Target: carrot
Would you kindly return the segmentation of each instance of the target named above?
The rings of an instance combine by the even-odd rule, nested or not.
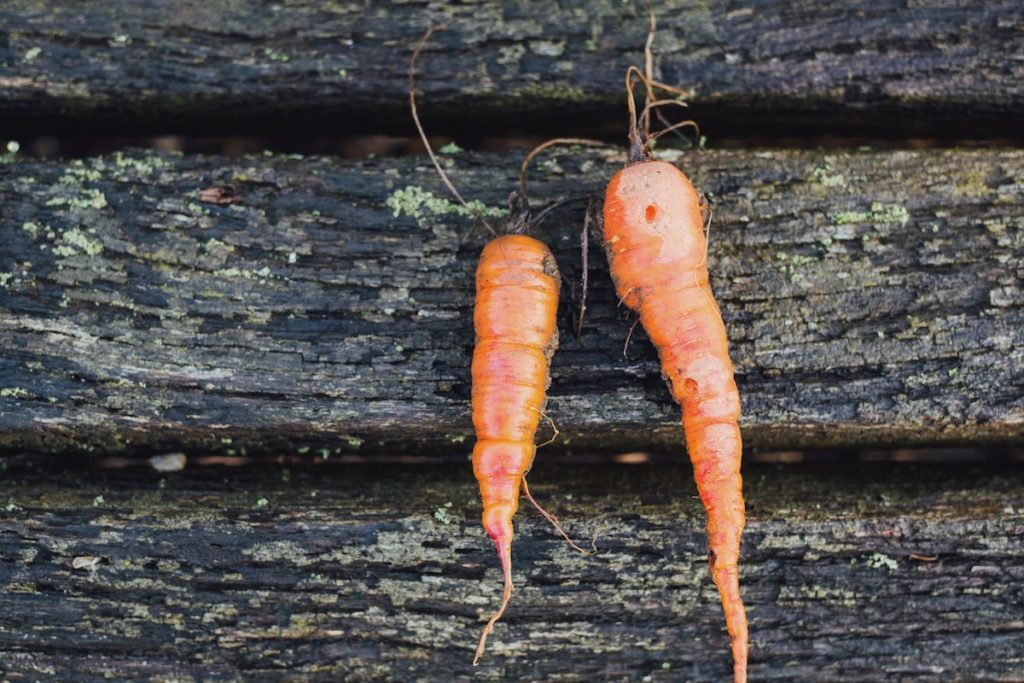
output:
[[[477,441],[473,451],[474,473],[479,483],[483,507],[483,525],[496,546],[504,578],[504,590],[501,604],[482,632],[474,661],[475,665],[483,653],[487,638],[507,606],[513,590],[511,569],[512,519],[518,508],[519,493],[536,451],[534,439],[549,382],[549,362],[558,342],[556,320],[560,279],[553,255],[543,243],[526,235],[511,234],[494,239],[485,246],[477,271],[474,321],[477,340],[472,363],[472,412]]]
[[[555,138],[539,145],[523,160],[520,172],[520,194],[512,196],[510,234],[493,239],[484,249],[477,271],[474,319],[477,340],[472,365],[472,408],[477,440],[473,453],[474,472],[479,482],[484,511],[482,524],[497,547],[504,579],[503,601],[482,632],[473,665],[478,663],[488,637],[508,605],[513,589],[511,570],[512,519],[517,510],[520,491],[576,551],[588,556],[597,552],[596,537],[588,551],[574,543],[554,516],[546,512],[531,496],[525,477],[531,466],[536,450],[534,440],[539,418],[544,415],[545,393],[549,383],[549,363],[559,341],[556,323],[560,277],[553,255],[545,244],[525,235],[530,215],[525,176],[530,162],[543,150],[558,144],[602,145],[601,141],[579,138]],[[537,216],[537,223],[547,211],[563,202],[557,202]]]
[[[592,554],[573,543],[556,518],[545,511],[531,496],[525,478],[536,453],[535,434],[544,409],[551,357],[559,344],[556,322],[560,277],[553,254],[544,243],[525,234],[530,224],[529,203],[525,196],[525,182],[523,178],[524,195],[511,194],[508,234],[500,236],[479,216],[494,237],[484,248],[476,273],[476,295],[474,313],[476,340],[472,363],[472,417],[477,436],[472,456],[474,472],[479,484],[483,506],[482,524],[498,550],[504,582],[502,601],[482,631],[472,664],[476,665],[484,652],[487,639],[508,605],[512,594],[511,549],[514,534],[512,520],[518,508],[520,491],[579,553]],[[456,199],[469,208],[437,160],[417,114],[414,77],[416,58],[435,29],[431,25],[415,48],[409,66],[410,110],[419,135],[440,177]]]
[[[629,91],[631,152],[628,164],[607,185],[603,212],[605,249],[618,296],[636,313],[660,355],[662,370],[675,400],[682,406],[684,433],[700,496],[707,513],[711,574],[720,593],[734,661],[734,681],[747,681],[748,625],[739,589],[738,561],[745,514],[740,470],[742,445],[739,427],[740,405],[723,319],[711,292],[706,261],[707,246],[701,202],[690,180],[672,164],[651,160],[649,147],[637,124],[631,76],[635,68],[626,76]],[[640,75],[648,85],[648,104],[641,117],[648,123],[651,108],[650,81]]]

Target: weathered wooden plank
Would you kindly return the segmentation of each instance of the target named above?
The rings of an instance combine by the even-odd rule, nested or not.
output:
[[[270,157],[236,159],[135,154],[71,162],[0,164],[0,447],[35,451],[284,450],[327,448],[359,453],[468,452],[472,441],[468,406],[473,272],[483,236],[448,200],[434,172],[422,158],[341,163],[333,159]],[[877,153],[705,152],[680,160],[716,199],[709,258],[713,284],[729,328],[744,408],[743,430],[749,447],[786,447],[1022,441],[1024,342],[1024,153],[1015,150]],[[591,246],[591,304],[584,338],[573,339],[567,295],[548,411],[563,432],[556,448],[582,450],[682,449],[678,412],[660,378],[655,352],[639,329],[625,359],[621,351],[631,322],[614,297],[599,244]],[[622,160],[611,152],[586,151],[549,158],[535,174],[534,196],[541,199],[599,189]],[[446,158],[456,182],[498,216],[521,157],[462,155]],[[564,276],[578,281],[581,206],[556,212],[538,234],[552,243]],[[195,191],[216,184],[234,186],[235,204],[201,203]]]
[[[219,681],[262,680],[519,680],[726,681],[731,666],[718,598],[707,573],[703,517],[688,467],[555,467],[539,462],[531,478],[534,491],[581,538],[600,531],[596,558],[576,555],[528,508],[518,515],[515,567],[517,592],[480,668],[470,666],[478,630],[499,597],[500,581],[492,546],[480,530],[478,492],[467,468],[404,469],[320,468],[315,471],[220,470],[157,481],[157,475],[83,472],[15,473],[0,480],[0,670],[13,680],[165,679]],[[749,511],[742,574],[751,627],[751,680],[1024,681],[1024,471],[1016,469],[877,466],[753,467],[745,473]],[[94,571],[71,568],[75,557],[98,557]]]
[[[6,135],[73,129],[229,132],[247,130],[286,136],[295,130],[409,130],[405,69],[411,49],[429,22],[450,24],[425,51],[422,87],[432,130],[474,135],[507,127],[583,131],[620,131],[624,115],[622,77],[626,66],[640,61],[647,30],[645,3],[571,0],[561,2],[496,0],[470,3],[312,2],[267,4],[253,0],[116,1],[67,4],[48,0],[7,0],[0,9],[0,117]],[[852,131],[877,135],[929,134],[962,136],[1019,135],[1019,113],[1024,107],[1024,7],[1012,0],[928,4],[881,0],[870,3],[761,1],[740,7],[724,1],[673,0],[655,3],[660,29],[655,43],[658,76],[694,91],[694,113],[712,136],[770,131],[775,135]]]

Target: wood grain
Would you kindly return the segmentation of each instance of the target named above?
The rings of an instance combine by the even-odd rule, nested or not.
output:
[[[235,159],[135,154],[62,162],[0,164],[0,446],[8,450],[123,453],[197,449],[204,452],[469,453],[472,443],[468,400],[473,270],[485,237],[478,223],[450,203],[434,172],[422,158],[356,161],[275,156]],[[937,152],[709,152],[674,157],[714,199],[709,271],[729,332],[744,412],[741,425],[749,448],[854,447],[877,445],[1020,443],[1024,437],[1024,283],[1024,154],[1013,150]],[[680,417],[660,377],[655,352],[639,328],[622,356],[631,320],[614,298],[600,244],[591,243],[589,312],[582,340],[572,335],[572,285],[564,286],[560,349],[554,358],[548,412],[563,434],[554,449],[571,452],[655,449],[682,453]],[[623,160],[614,152],[565,150],[540,162],[530,187],[537,202],[598,191]],[[521,155],[460,155],[444,157],[457,184],[484,206],[498,228]],[[556,210],[537,234],[551,244],[568,283],[579,281],[579,239],[584,201]],[[200,202],[197,190],[230,186],[231,203]]]
[[[7,0],[0,9],[0,117],[5,135],[149,132],[156,133],[236,134],[246,132],[285,137],[311,133],[412,132],[406,102],[408,57],[428,23],[448,25],[424,51],[420,86],[424,93],[423,111],[434,134],[503,135],[512,130],[620,134],[624,120],[623,74],[628,64],[641,63],[648,25],[644,3],[610,1],[489,0],[475,3],[303,2],[269,4],[255,0],[112,1],[68,4],[44,0]],[[653,3],[659,29],[655,43],[657,77],[692,91],[693,113],[711,136],[769,134],[775,137],[849,133],[891,137],[922,135],[961,138],[1019,135],[1019,113],[1024,105],[1024,67],[1018,57],[1024,50],[1024,8],[1013,0],[925,3],[879,0],[868,4],[764,0],[739,6],[723,1],[671,0]]]
[[[348,681],[412,680],[725,681],[732,667],[718,598],[707,572],[703,515],[688,467],[555,467],[541,456],[531,476],[531,490],[581,539],[599,533],[597,557],[579,557],[528,506],[518,514],[514,566],[517,591],[480,667],[470,666],[477,634],[501,594],[497,561],[480,525],[478,493],[469,468],[324,467],[287,473],[277,468],[193,470],[170,476],[127,470],[105,474],[79,470],[11,472],[0,482],[0,669],[8,680],[241,680]],[[833,464],[825,468],[748,467],[745,472],[749,514],[741,572],[751,623],[751,678],[758,680],[910,681],[1021,681],[1024,628],[1024,474],[1019,467],[986,469]],[[93,571],[71,567],[75,558],[98,557]]]

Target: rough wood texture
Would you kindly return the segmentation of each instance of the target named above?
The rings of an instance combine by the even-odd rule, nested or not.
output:
[[[479,668],[470,665],[479,627],[500,596],[500,578],[491,544],[480,529],[477,491],[468,468],[381,470],[352,468],[283,473],[234,469],[157,482],[156,475],[73,472],[8,475],[0,484],[0,669],[8,680],[236,680],[353,681],[385,680],[722,681],[731,669],[719,603],[707,571],[702,511],[687,467],[556,468],[541,462],[534,469],[531,489],[581,538],[600,531],[597,557],[578,556],[530,509],[519,512],[514,562],[517,593]],[[1024,681],[1024,470],[832,466],[820,469],[748,468],[746,480],[749,511],[742,574],[751,625],[751,681]],[[71,568],[75,557],[98,557],[95,571]]]
[[[38,451],[199,450],[388,453],[469,451],[472,441],[468,402],[473,270],[484,236],[448,201],[434,171],[421,158],[344,163],[322,158],[257,157],[237,160],[134,154],[71,162],[0,164],[0,447]],[[953,151],[842,154],[705,152],[678,160],[715,199],[709,270],[729,329],[744,409],[742,428],[751,448],[1022,441],[1024,342],[1024,152]],[[631,321],[616,303],[599,245],[591,245],[590,304],[584,339],[574,340],[566,295],[548,411],[564,435],[552,448],[574,450],[682,449],[679,412],[662,383],[654,350],[638,329],[625,359],[621,352]],[[532,186],[536,199],[599,189],[623,160],[611,153],[575,151],[541,161]],[[497,226],[521,155],[447,157],[455,182],[483,204]],[[537,234],[552,243],[564,276],[578,282],[581,205],[555,213]],[[218,185],[234,187],[230,205],[200,202],[196,191]]]
[[[6,0],[0,8],[0,116],[5,134],[32,134],[55,129],[156,130],[253,131],[286,135],[316,127],[336,135],[340,129],[410,129],[405,104],[407,58],[428,23],[451,22],[424,53],[424,108],[434,132],[502,131],[508,126],[553,130],[619,130],[624,116],[622,78],[626,65],[639,62],[648,29],[643,2],[569,0],[565,2],[492,0],[471,3],[305,2],[267,4],[253,0],[185,0],[177,2]],[[770,131],[778,136],[850,130],[877,135],[924,134],[964,137],[1019,133],[1019,114],[1024,106],[1024,6],[1014,0],[926,3],[880,0],[871,3],[760,1],[739,8],[723,0],[655,2],[660,31],[655,44],[659,77],[694,91],[694,112],[712,135]]]

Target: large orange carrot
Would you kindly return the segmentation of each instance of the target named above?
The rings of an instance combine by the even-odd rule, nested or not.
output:
[[[533,460],[536,448],[534,439],[549,382],[549,361],[558,343],[556,317],[560,280],[553,255],[542,242],[522,234],[509,234],[494,239],[486,245],[477,269],[474,320],[477,339],[472,362],[472,411],[477,440],[473,453],[474,472],[479,483],[483,505],[483,525],[497,547],[504,578],[503,600],[482,633],[474,661],[475,665],[484,650],[487,637],[507,606],[513,589],[511,570],[512,519],[518,507],[520,489]]]
[[[663,373],[670,385],[672,395],[682,407],[684,432],[699,492],[708,515],[709,557],[713,579],[719,590],[732,643],[735,682],[746,681],[748,642],[747,621],[739,590],[738,567],[740,540],[745,521],[740,470],[742,446],[739,427],[740,401],[734,380],[723,320],[710,290],[705,256],[707,247],[699,198],[689,179],[672,165],[663,162],[636,160],[614,176],[607,188],[604,206],[604,241],[617,293],[628,307],[638,312],[643,326],[659,352]]]

